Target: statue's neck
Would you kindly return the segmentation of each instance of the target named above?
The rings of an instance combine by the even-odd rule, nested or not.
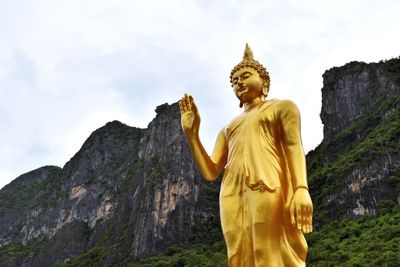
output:
[[[259,96],[261,97],[258,97],[252,100],[245,103],[244,104],[244,108],[246,112],[249,111],[255,107],[259,105],[264,102],[265,102],[264,96]]]

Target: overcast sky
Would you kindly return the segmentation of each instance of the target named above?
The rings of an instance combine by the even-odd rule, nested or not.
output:
[[[201,136],[208,151],[212,150],[215,138],[219,130],[241,111],[229,83],[230,70],[241,60],[246,41],[250,44],[256,59],[265,65],[271,76],[270,98],[290,99],[297,103],[302,116],[303,143],[306,152],[318,145],[323,137],[320,119],[322,76],[325,70],[354,61],[374,62],[400,56],[400,1],[338,0],[332,1],[290,0],[268,1],[231,0],[225,1],[198,0],[138,1],[133,0],[59,1],[55,0],[15,1],[0,0],[0,188],[21,174],[45,165],[63,166],[80,148],[90,133],[109,121],[118,120],[129,125],[144,128],[154,118],[156,105],[177,102],[185,91],[192,94],[198,104],[202,117]]]

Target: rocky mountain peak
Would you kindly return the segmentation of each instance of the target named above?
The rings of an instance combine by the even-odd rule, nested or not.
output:
[[[27,186],[44,181],[58,172],[61,171],[61,168],[57,166],[44,166],[37,169],[33,170],[18,177],[9,184],[5,186],[2,190],[2,191],[6,192],[4,191],[12,190],[12,188],[17,188],[21,186]]]
[[[384,62],[367,64],[363,62],[351,62],[341,67],[335,67],[326,71],[323,75],[322,102],[321,119],[324,126],[324,141],[329,141],[335,135],[347,127],[356,120],[368,116],[371,111],[374,110],[379,103],[392,96],[397,94],[400,89],[400,81],[398,77],[398,70],[396,70],[396,64],[400,59],[396,58]]]

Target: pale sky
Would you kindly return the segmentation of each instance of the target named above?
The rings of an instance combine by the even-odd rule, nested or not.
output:
[[[304,148],[306,152],[318,145],[323,137],[320,118],[322,75],[327,69],[354,61],[374,62],[400,56],[400,1],[340,0],[332,1],[246,0],[210,1],[179,0],[157,1],[115,0],[59,0],[12,1],[0,0],[0,188],[23,173],[45,165],[63,166],[79,149],[92,132],[112,120],[118,120],[129,125],[144,128],[154,118],[156,105],[177,102],[185,91],[192,94],[197,102],[202,117],[201,136],[207,150],[211,152],[215,138],[220,129],[241,111],[229,83],[230,70],[241,60],[246,41],[251,45],[255,59],[264,64],[271,76],[270,98],[291,99],[298,105],[302,116],[302,132]]]

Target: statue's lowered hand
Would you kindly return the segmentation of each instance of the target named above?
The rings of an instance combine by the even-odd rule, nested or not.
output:
[[[312,220],[313,206],[309,192],[306,188],[300,187],[295,192],[290,205],[291,224],[295,227],[300,230],[304,233],[312,233]]]

